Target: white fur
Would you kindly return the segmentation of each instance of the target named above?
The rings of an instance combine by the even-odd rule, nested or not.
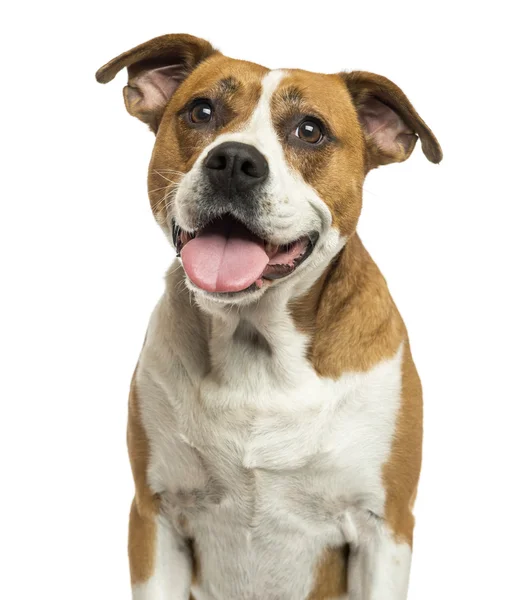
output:
[[[167,280],[167,291],[153,314],[137,372],[137,386],[144,423],[151,445],[148,484],[162,498],[162,513],[175,529],[183,516],[188,529],[178,534],[193,537],[200,564],[201,584],[193,591],[197,600],[305,600],[313,587],[316,567],[326,548],[350,543],[357,557],[350,567],[361,587],[352,600],[404,600],[404,581],[408,576],[407,552],[389,536],[383,520],[385,500],[382,468],[389,457],[401,395],[401,369],[403,350],[364,373],[348,373],[337,380],[319,377],[306,358],[308,339],[296,329],[286,307],[290,298],[306,290],[345,243],[333,227],[330,212],[314,190],[288,167],[270,117],[269,102],[284,73],[274,72],[265,77],[262,98],[245,130],[219,137],[212,146],[228,139],[253,143],[269,158],[273,204],[267,218],[272,228],[291,240],[314,228],[321,234],[313,255],[291,275],[257,295],[257,301],[222,302],[215,296],[185,289],[185,275],[178,260]],[[200,158],[180,186],[174,206],[179,224],[190,229],[190,196],[198,178]],[[375,570],[369,587],[364,586],[370,564]],[[164,570],[152,576],[163,590]]]
[[[170,523],[162,517],[158,517],[157,521],[156,542],[155,569],[153,576],[147,581],[133,586],[132,593],[133,600],[188,600],[191,581],[191,560],[184,541],[173,529]]]
[[[405,600],[407,596],[411,561],[411,549],[408,544],[396,541],[384,526],[380,525],[367,542],[361,545],[353,555],[350,561],[349,579],[350,600]]]

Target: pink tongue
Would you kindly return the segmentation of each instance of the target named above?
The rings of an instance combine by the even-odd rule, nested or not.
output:
[[[184,268],[191,281],[203,290],[211,292],[236,292],[247,288],[258,280],[269,262],[269,258],[264,249],[264,242],[258,238],[239,223],[235,222],[226,223],[219,221],[206,228],[195,238],[186,243],[182,249],[181,256]]]

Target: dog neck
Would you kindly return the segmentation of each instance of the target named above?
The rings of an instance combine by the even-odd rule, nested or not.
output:
[[[227,305],[202,300],[185,287],[183,267],[175,268],[167,278],[167,292],[173,313],[189,315],[195,335],[204,346],[204,354],[210,359],[206,369],[220,379],[227,379],[233,370],[239,371],[239,362],[249,356],[285,385],[297,382],[298,365],[307,363],[321,375],[337,378],[343,370],[365,370],[376,361],[396,351],[401,339],[403,326],[384,280],[355,233],[337,255],[322,265],[306,285],[302,282],[296,286],[280,286],[270,290],[258,302],[243,306]],[[346,333],[343,340],[336,334],[342,327]]]

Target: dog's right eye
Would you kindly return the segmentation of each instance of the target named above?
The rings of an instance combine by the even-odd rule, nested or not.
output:
[[[190,113],[190,119],[192,123],[198,124],[202,124],[207,123],[211,120],[213,113],[213,109],[209,102],[202,101],[197,103],[191,108]]]
[[[323,132],[319,124],[312,120],[305,120],[298,126],[295,132],[295,135],[302,140],[308,143],[313,144],[318,144],[322,141],[323,137]]]

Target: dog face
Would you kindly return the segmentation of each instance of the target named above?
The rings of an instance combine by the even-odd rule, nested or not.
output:
[[[130,79],[123,93],[128,111],[150,125],[156,136],[148,180],[150,201],[155,217],[180,254],[190,288],[209,299],[230,303],[250,303],[278,286],[292,287],[302,280],[312,279],[322,265],[327,265],[355,231],[361,208],[363,180],[370,168],[407,159],[420,136],[426,157],[434,163],[442,159],[438,142],[400,89],[384,77],[362,72],[327,75],[295,70],[271,71],[259,65],[228,58],[213,49],[208,42],[185,35],[170,35],[152,40],[114,59],[96,73],[100,82],[109,81],[126,65]]]

